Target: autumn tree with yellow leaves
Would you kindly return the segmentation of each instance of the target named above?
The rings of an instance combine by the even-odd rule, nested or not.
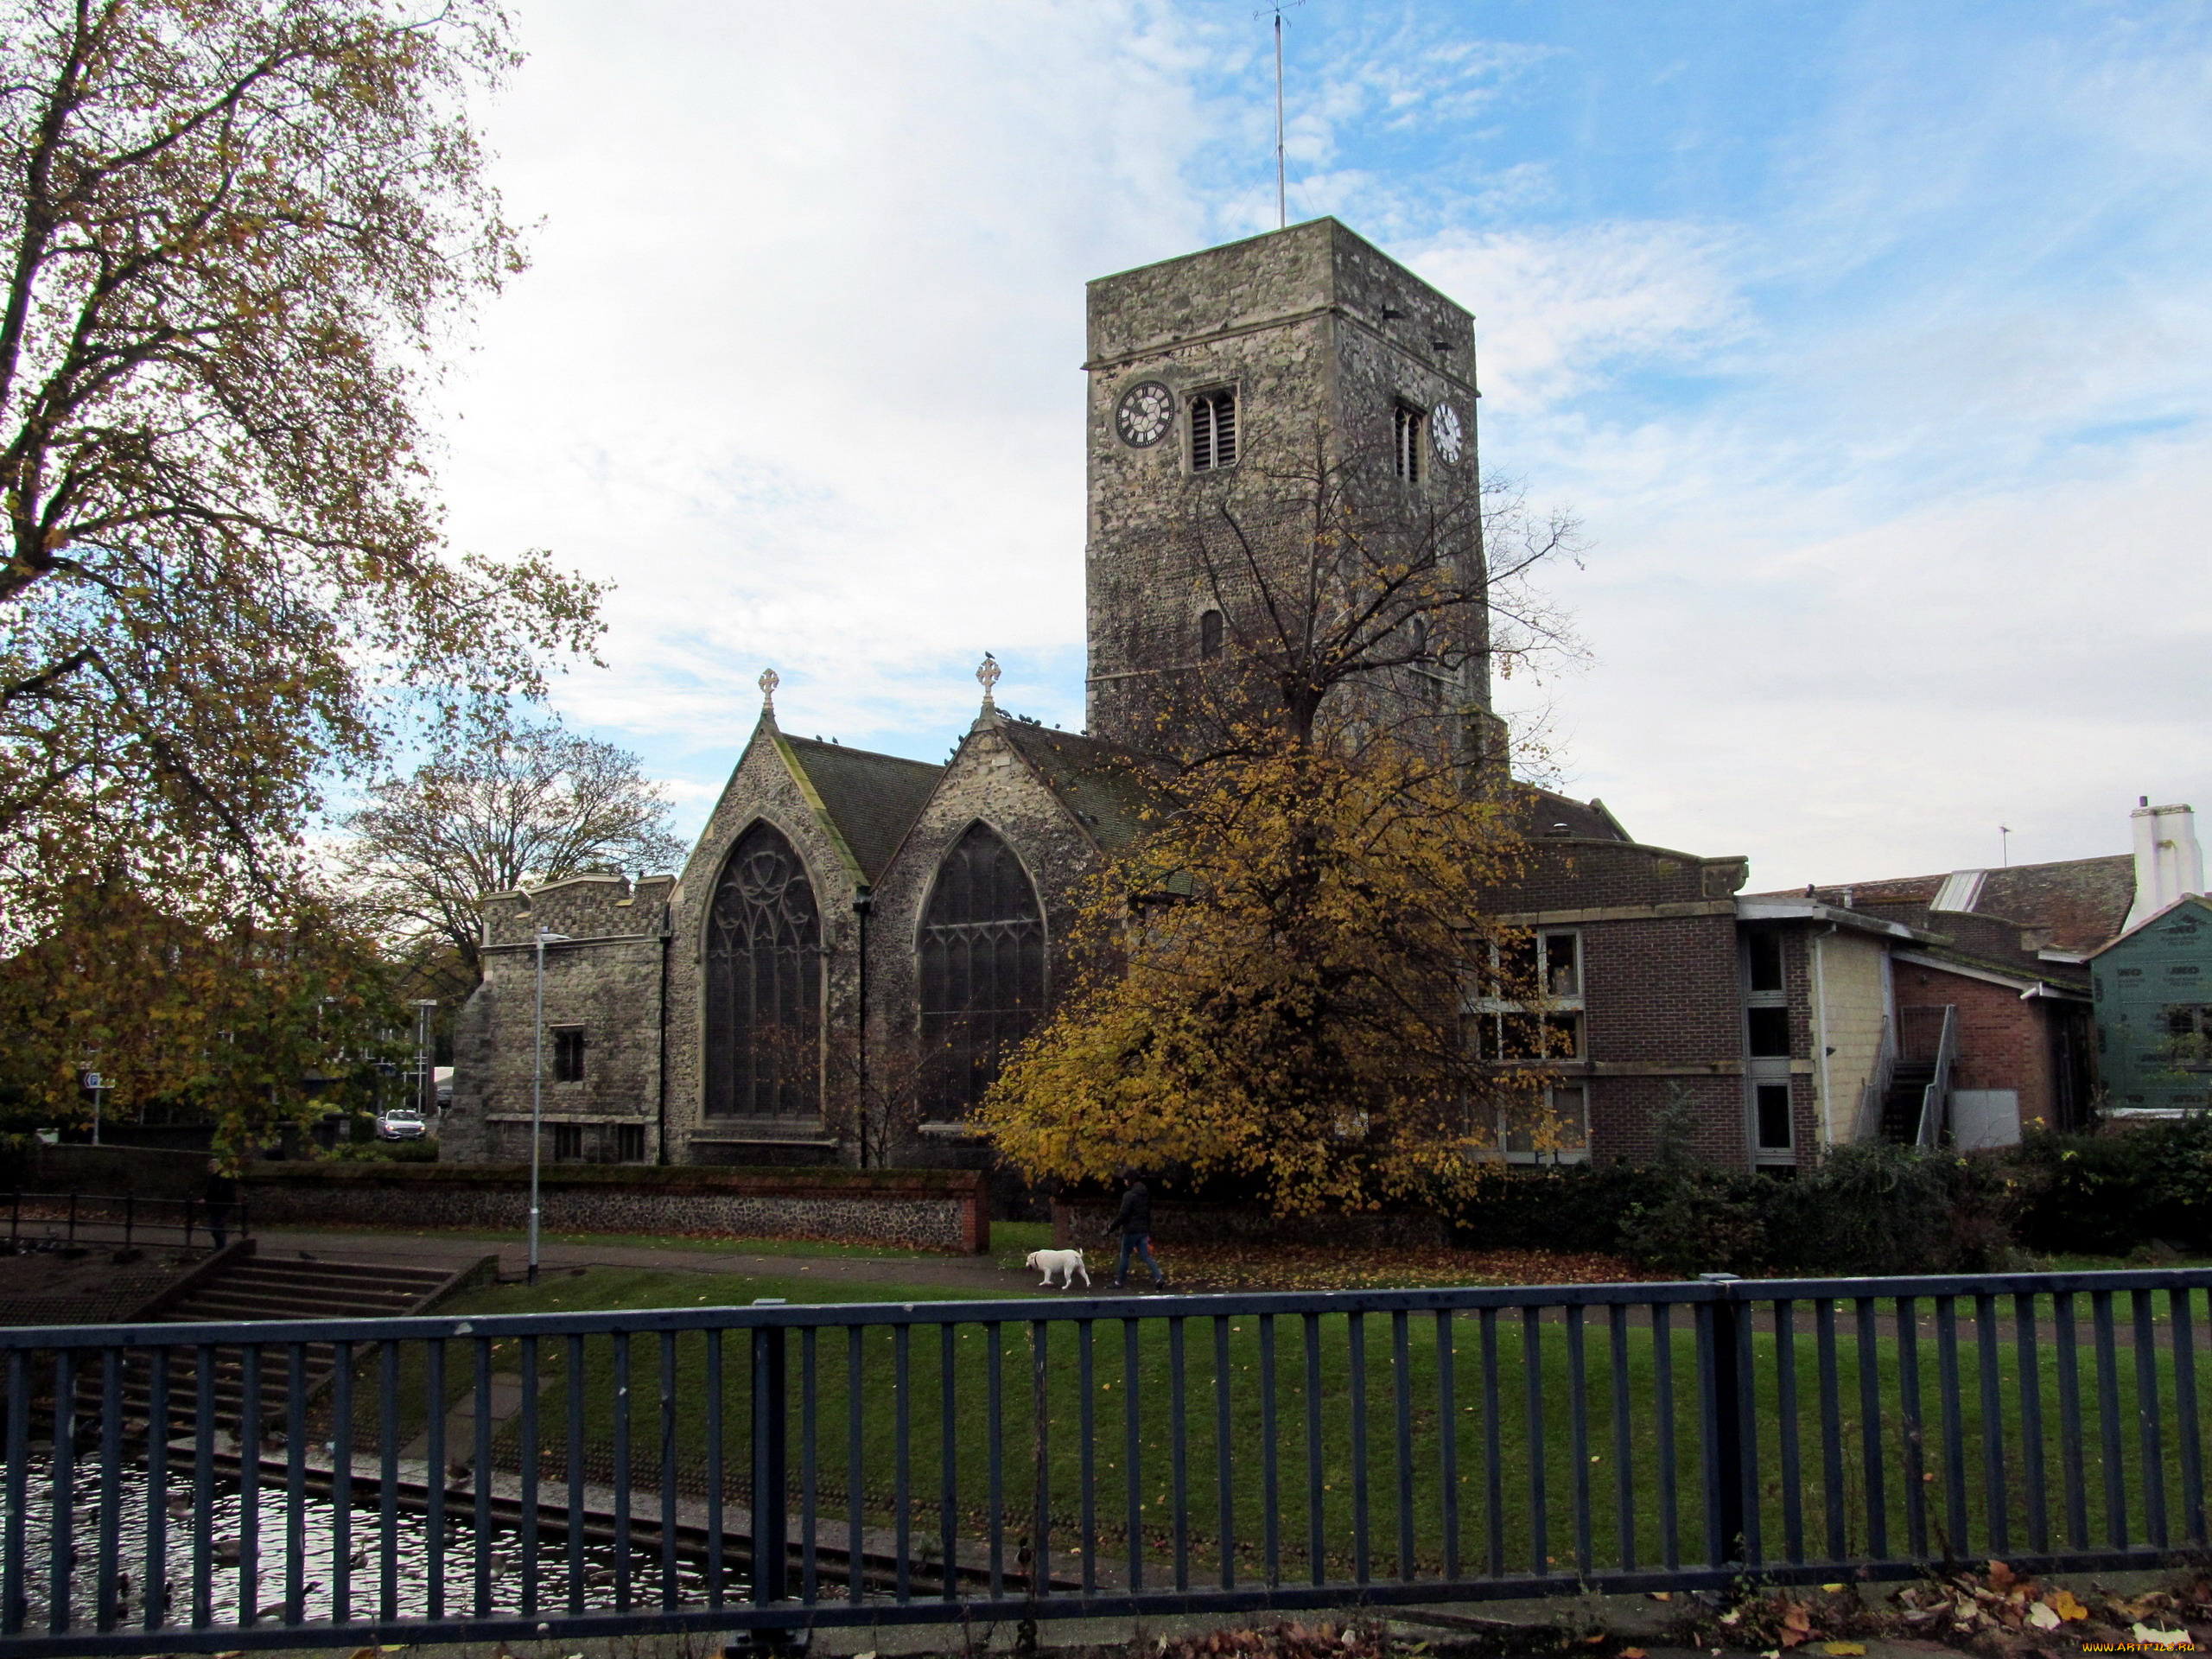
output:
[[[493,0],[408,8],[373,0],[0,0],[0,953],[29,984],[48,974],[66,995],[27,1005],[51,1037],[49,1059],[100,1051],[145,1090],[189,1096],[215,1087],[291,1103],[340,1007],[360,1002],[351,936],[308,840],[328,790],[378,776],[391,754],[486,706],[539,695],[551,659],[592,647],[599,594],[536,553],[454,549],[442,535],[429,398],[474,304],[522,264],[466,111],[517,60]]]
[[[1576,550],[1573,520],[1531,514],[1517,491],[1474,481],[1417,496],[1372,489],[1375,456],[1335,457],[1319,442],[1301,454],[1254,458],[1243,494],[1195,499],[1185,532],[1203,592],[1224,613],[1224,650],[1185,672],[1160,702],[1161,764],[1146,772],[1155,801],[1148,834],[1097,880],[1070,945],[1076,976],[1048,1023],[1006,1069],[979,1113],[979,1128],[1032,1179],[1100,1180],[1131,1166],[1253,1191],[1281,1212],[1363,1209],[1397,1198],[1468,1186],[1494,1165],[1497,1125],[1541,1115],[1543,1067],[1486,1062],[1465,1039],[1462,1010],[1475,995],[1542,1005],[1513,932],[1485,904],[1519,858],[1515,798],[1479,689],[1489,668],[1573,649],[1533,581],[1545,563]]]
[[[531,552],[499,558],[449,547],[442,533],[426,399],[472,303],[520,265],[465,109],[515,60],[500,10],[485,0],[406,9],[371,0],[0,0],[0,948],[16,949],[58,918],[72,884],[128,882],[158,912],[197,927],[228,927],[302,877],[302,840],[333,779],[373,775],[396,736],[485,702],[541,691],[547,660],[595,639],[597,592]]]

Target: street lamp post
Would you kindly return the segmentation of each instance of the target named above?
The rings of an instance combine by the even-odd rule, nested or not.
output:
[[[528,1216],[528,1255],[527,1283],[534,1286],[538,1280],[540,1249],[540,1173],[542,1139],[542,1104],[544,969],[544,947],[550,942],[564,942],[568,937],[540,929],[536,931],[536,997],[532,1122],[530,1195]]]
[[[434,1119],[434,1092],[430,1084],[434,1052],[433,1016],[438,1004],[436,999],[416,999],[413,1004],[416,1011],[415,1084],[416,1105],[419,1115],[427,1122]]]

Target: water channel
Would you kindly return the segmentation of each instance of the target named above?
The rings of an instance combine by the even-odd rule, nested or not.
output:
[[[286,1491],[264,1484],[257,1493],[255,1572],[246,1580],[240,1560],[245,1499],[236,1480],[218,1482],[211,1495],[209,1536],[215,1554],[204,1616],[194,1603],[192,1485],[172,1470],[166,1497],[166,1578],[172,1623],[235,1624],[243,1604],[255,1608],[259,1623],[283,1621],[292,1567]],[[357,1497],[351,1516],[347,1601],[351,1618],[421,1618],[432,1613],[429,1516],[401,1511],[386,1538],[372,1492]],[[535,1545],[538,1559],[537,1611],[568,1610],[566,1540],[527,1537],[515,1528],[496,1528],[484,1538],[491,1571],[489,1614],[513,1616],[523,1612],[524,1550]],[[25,1465],[22,1567],[25,1630],[49,1630],[53,1606],[53,1472],[50,1457],[35,1455]],[[149,1478],[143,1465],[122,1470],[115,1491],[119,1624],[143,1627],[148,1575]],[[73,1630],[92,1629],[97,1614],[104,1497],[97,1470],[79,1464],[73,1482],[68,1600]],[[338,1513],[329,1499],[304,1494],[299,1503],[301,1621],[322,1623],[336,1617]],[[467,1522],[448,1518],[440,1571],[445,1614],[475,1616],[476,1537]],[[618,1606],[617,1550],[610,1541],[583,1544],[585,1609],[612,1610]],[[664,1585],[662,1560],[632,1547],[628,1605],[635,1609],[659,1605]],[[708,1585],[703,1567],[679,1562],[675,1588],[680,1605],[704,1605]],[[728,1573],[729,1596],[743,1596],[742,1573]],[[393,1600],[387,1609],[381,1600],[388,1565]]]

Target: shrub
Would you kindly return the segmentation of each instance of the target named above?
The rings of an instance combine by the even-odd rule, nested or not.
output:
[[[1777,1271],[1822,1275],[1865,1276],[1996,1270],[2006,1265],[2012,1249],[2012,1187],[1999,1160],[1926,1152],[1905,1144],[1867,1143],[1834,1147],[1817,1171],[1794,1184],[1789,1201],[1776,1207],[1770,1243],[1770,1262]]]
[[[2212,1253],[2212,1115],[2076,1135],[2031,1131],[2005,1160],[2026,1201],[2018,1228],[2022,1244],[2042,1252],[2126,1255],[2156,1240],[2192,1253]]]
[[[2016,1173],[1998,1159],[1926,1153],[1912,1147],[1873,1144],[1835,1148],[1818,1170],[1786,1180],[1668,1157],[1652,1164],[1568,1166],[1518,1173],[1486,1186],[1453,1215],[1458,1242],[1473,1248],[1521,1248],[1621,1255],[1668,1275],[1686,1277],[1710,1271],[1761,1275],[1859,1276],[1992,1270],[2006,1265],[2012,1245],[2011,1221],[2023,1189]]]

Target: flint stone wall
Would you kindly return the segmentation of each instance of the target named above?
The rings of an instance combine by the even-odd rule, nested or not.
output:
[[[563,1166],[541,1171],[542,1226],[554,1231],[627,1233],[709,1233],[737,1237],[854,1239],[955,1253],[982,1254],[989,1249],[988,1185],[982,1172],[949,1171],[735,1173],[699,1167]],[[527,1226],[527,1166],[393,1166],[375,1169],[323,1165],[256,1166],[245,1177],[257,1228],[294,1223],[507,1230]]]

